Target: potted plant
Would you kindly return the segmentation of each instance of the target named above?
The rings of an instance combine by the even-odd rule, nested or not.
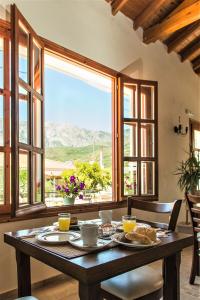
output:
[[[79,180],[78,177],[76,177],[73,175],[68,178],[65,178],[65,180],[63,184],[60,184],[56,186],[56,189],[63,198],[64,200],[64,204],[67,205],[73,205],[77,196],[79,199],[83,199],[83,191],[85,188],[85,184],[84,182]]]
[[[192,201],[196,203],[200,201],[200,190],[198,189],[200,182],[200,162],[195,155],[193,151],[189,156],[186,161],[182,161],[179,165],[175,174],[179,176],[178,183],[178,185],[182,191],[184,191]],[[186,214],[186,224],[188,224],[188,211]]]

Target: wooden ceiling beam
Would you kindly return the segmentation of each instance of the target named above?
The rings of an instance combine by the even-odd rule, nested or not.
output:
[[[195,54],[196,56],[200,55],[200,37],[199,40],[191,46],[186,47],[186,48],[181,54],[181,60],[182,62],[186,60],[186,59],[190,60]]]
[[[193,69],[195,70],[199,68],[200,68],[200,56],[199,56],[194,60],[192,61]]]
[[[144,34],[143,39],[146,44],[153,42],[157,40],[162,40],[176,31],[198,20],[200,20],[200,1],[198,0],[185,0],[166,18],[164,19],[162,23],[157,24],[152,27],[151,27],[144,31]]]
[[[182,33],[178,35],[178,37],[171,41],[168,45],[168,53],[171,53],[172,51],[176,51],[180,44],[189,38],[193,35],[198,31],[200,32],[200,21],[198,21],[190,25],[187,29],[188,30],[183,31]]]
[[[171,0],[152,0],[148,6],[134,19],[134,22],[133,27],[136,31],[139,27],[143,27],[147,21],[151,21],[154,16],[155,18],[155,13],[161,8],[163,4],[166,4],[171,3]]]
[[[197,73],[199,76],[200,74],[200,66],[198,69],[194,70],[196,74]]]
[[[112,15],[115,16],[123,7],[128,1],[129,0],[113,0],[111,4],[112,10]]]

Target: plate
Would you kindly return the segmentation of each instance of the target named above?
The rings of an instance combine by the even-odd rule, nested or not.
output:
[[[141,227],[150,228],[152,227],[148,224],[139,222],[137,223],[137,227]],[[118,232],[119,231],[123,231],[123,226],[121,222],[120,223],[117,227]]]
[[[97,242],[97,244],[93,246],[87,246],[83,245],[83,241],[80,237],[80,239],[74,240],[70,240],[69,243],[73,246],[80,249],[90,251],[92,251],[104,248],[105,247],[111,243],[113,241],[109,240],[110,241],[106,240],[98,239]]]
[[[73,241],[80,238],[80,234],[79,233],[70,231],[66,232],[55,231],[53,232],[48,232],[40,234],[36,236],[36,239],[40,242],[51,244],[65,244],[73,240]]]
[[[152,242],[152,244],[144,245],[146,244],[139,244],[138,242],[134,242],[128,243],[121,241],[120,238],[122,237],[122,233],[118,233],[118,234],[113,235],[112,240],[117,243],[121,245],[123,245],[127,247],[135,248],[139,249],[143,249],[156,246],[160,244],[161,242],[161,240],[157,238],[156,242]]]

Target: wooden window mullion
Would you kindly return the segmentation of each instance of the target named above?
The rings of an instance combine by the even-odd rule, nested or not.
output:
[[[10,158],[11,160],[10,153],[10,75],[9,77],[10,71],[10,50],[9,37],[5,37],[7,38],[4,38],[4,89],[6,92],[4,96],[4,136],[5,156],[5,185],[4,183],[5,189],[5,196],[4,194],[5,200],[5,205],[9,207],[10,207],[10,177]]]
[[[137,172],[137,190],[138,196],[141,196],[141,120],[140,122],[141,118],[141,86],[142,85],[138,84],[137,93],[137,97],[138,115],[138,155]]]

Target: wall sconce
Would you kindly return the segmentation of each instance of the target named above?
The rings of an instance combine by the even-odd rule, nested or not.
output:
[[[174,126],[174,131],[176,134],[184,136],[187,135],[188,131],[188,126],[185,127],[185,129],[181,123],[180,116],[179,117],[179,125],[178,126]]]

